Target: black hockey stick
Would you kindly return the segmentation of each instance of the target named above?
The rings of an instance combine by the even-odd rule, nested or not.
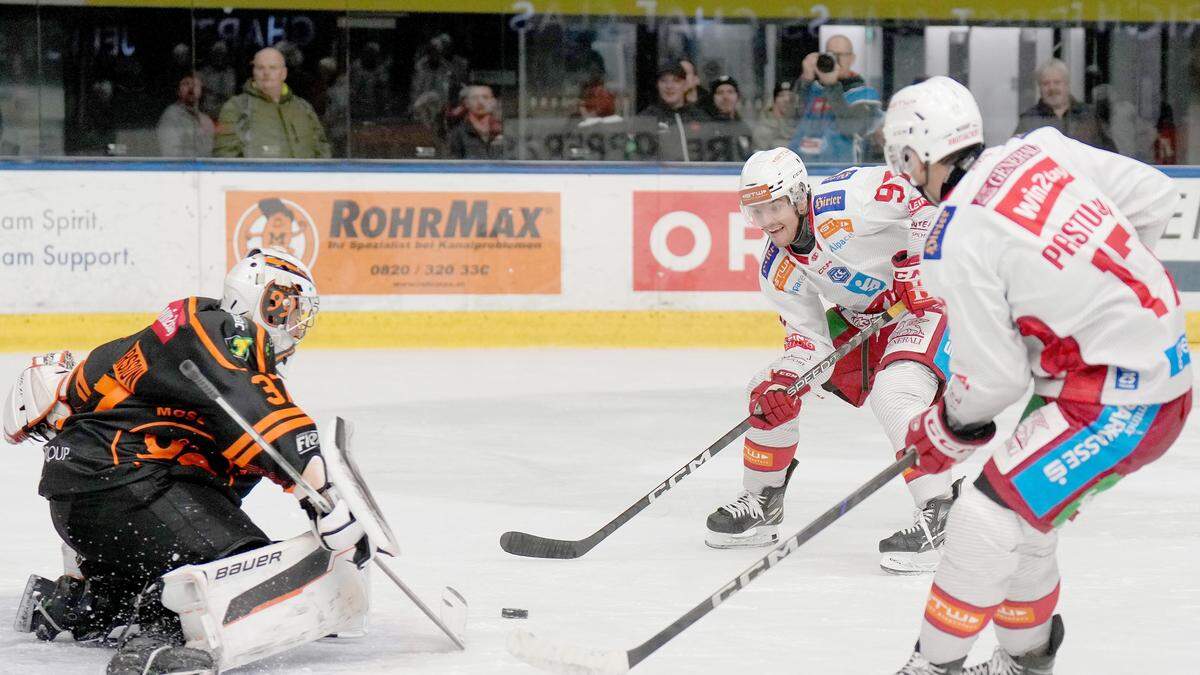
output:
[[[307,482],[296,468],[286,461],[276,448],[264,439],[224,398],[212,382],[206,378],[192,360],[186,358],[179,366],[180,372],[225,412],[288,476],[298,491],[308,498],[321,514],[329,513],[332,508],[328,500]],[[466,650],[465,642],[411,590],[395,572],[376,555],[372,559],[379,569],[461,650]],[[444,595],[443,602],[449,606],[455,603]],[[463,600],[461,595],[454,591],[453,596],[458,600]]]
[[[500,547],[510,554],[529,557],[564,559],[572,559],[582,556],[647,507],[663,494],[734,441],[750,428],[749,416],[645,495],[597,531],[585,538],[577,540],[554,539],[516,531],[505,532],[500,538]],[[859,346],[888,323],[905,311],[905,306],[900,302],[875,317],[861,331],[806,372],[786,391],[792,395],[809,385],[822,373]]]
[[[634,648],[626,651],[614,650],[607,651],[554,643],[539,638],[527,631],[519,630],[509,638],[508,649],[514,656],[536,667],[557,672],[600,674],[625,673],[747,585],[761,574],[772,568],[814,536],[915,463],[916,457],[914,450],[910,448],[904,455],[801,530],[787,539],[699,604],[648,640]]]

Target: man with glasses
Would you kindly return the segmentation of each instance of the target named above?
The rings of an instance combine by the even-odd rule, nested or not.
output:
[[[856,163],[861,160],[857,146],[860,139],[870,132],[881,113],[881,100],[878,92],[866,84],[863,78],[852,70],[855,59],[852,42],[844,35],[834,35],[827,40],[825,53],[809,53],[802,63],[802,72],[794,87],[801,101],[801,118],[788,146],[806,162]]]

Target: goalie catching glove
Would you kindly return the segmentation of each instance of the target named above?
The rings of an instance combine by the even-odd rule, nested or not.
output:
[[[916,466],[928,473],[941,473],[954,464],[962,461],[993,438],[997,428],[993,421],[956,431],[946,420],[944,400],[923,411],[910,421],[905,441],[907,447],[915,448],[917,455]],[[898,459],[906,451],[902,450],[897,453]]]
[[[317,457],[309,462],[304,472],[304,477],[309,485],[323,485],[318,491],[330,505],[330,511],[322,514],[309,498],[302,498],[300,504],[310,518],[313,532],[325,549],[337,553],[351,548],[355,549],[353,561],[360,569],[369,563],[375,552],[375,548],[365,531],[363,526],[352,511],[348,502],[340,498],[335,486],[326,480],[323,458]]]

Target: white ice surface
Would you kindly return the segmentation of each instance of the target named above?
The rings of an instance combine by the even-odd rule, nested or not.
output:
[[[338,413],[357,424],[357,456],[402,542],[403,554],[393,566],[428,602],[436,601],[442,584],[455,586],[471,602],[467,651],[459,654],[383,575],[375,575],[370,635],[356,642],[310,645],[237,672],[326,673],[534,673],[504,650],[505,637],[519,625],[542,636],[598,648],[629,649],[649,638],[751,564],[763,551],[714,551],[702,544],[706,514],[740,491],[740,446],[736,443],[587,555],[571,562],[507,556],[498,546],[498,535],[511,528],[552,537],[579,538],[591,533],[741,419],[744,380],[773,356],[765,351],[517,351],[314,352],[302,354],[289,376],[296,399],[319,421]],[[898,479],[642,663],[636,673],[891,673],[905,661],[916,637],[930,577],[889,577],[877,567],[876,540],[909,523],[911,501]],[[1200,446],[1195,422],[1165,457],[1097,499],[1061,536],[1062,597],[1067,633],[1057,673],[1196,673],[1200,636]],[[61,571],[58,544],[36,486],[42,456],[36,447],[6,447],[4,485],[8,498],[0,528],[0,673],[101,673],[109,651],[38,641],[8,628],[20,590],[31,571],[53,578]],[[800,467],[789,491],[783,533],[793,533],[888,463],[892,454],[868,410],[855,410],[832,398],[805,402]],[[250,497],[247,508],[270,535],[288,537],[307,525],[292,499],[267,484]],[[24,357],[0,354],[0,382],[5,388]],[[526,621],[499,618],[502,606],[529,609]],[[989,654],[995,642],[985,632],[969,662]],[[982,456],[960,469],[974,477]],[[1000,427],[1010,429],[1017,411],[1009,410]]]

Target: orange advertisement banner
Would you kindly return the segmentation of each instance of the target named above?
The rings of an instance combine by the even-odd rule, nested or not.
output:
[[[227,268],[253,248],[268,247],[289,251],[310,266],[320,294],[345,295],[436,294],[557,294],[561,292],[561,210],[559,193],[525,192],[470,193],[448,192],[390,192],[226,191]]]

